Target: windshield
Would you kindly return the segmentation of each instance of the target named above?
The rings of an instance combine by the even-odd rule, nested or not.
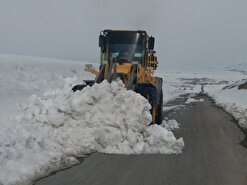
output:
[[[125,60],[129,62],[140,62],[142,60],[143,54],[143,49],[141,45],[129,44],[110,44],[109,46],[109,50],[110,58],[115,59],[118,61],[123,60]]]
[[[143,40],[141,34],[137,32],[111,32],[107,35],[108,41],[108,46],[109,58],[110,60],[115,59],[119,62],[121,61],[128,62],[141,62],[141,61],[143,57],[144,50],[143,45]]]

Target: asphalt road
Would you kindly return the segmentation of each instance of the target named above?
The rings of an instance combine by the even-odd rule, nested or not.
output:
[[[212,101],[208,98],[203,96],[204,102],[191,105],[173,112],[169,112],[168,118],[175,118],[181,125],[179,129],[175,133],[177,137],[183,137],[185,142],[185,147],[182,154],[174,155],[108,155],[96,153],[85,159],[85,161],[79,165],[64,171],[59,172],[47,178],[42,179],[35,185],[247,185],[247,149],[239,144],[245,137],[234,121],[231,116],[213,105]]]

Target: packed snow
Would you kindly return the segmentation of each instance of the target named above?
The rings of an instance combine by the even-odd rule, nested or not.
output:
[[[147,100],[140,95],[132,91],[127,91],[121,81],[117,81],[110,84],[105,81],[100,84],[96,84],[91,87],[86,87],[82,91],[72,92],[72,86],[81,82],[81,76],[86,77],[78,69],[82,69],[84,64],[79,62],[42,59],[31,57],[9,56],[4,55],[0,56],[1,72],[1,99],[3,103],[1,107],[0,126],[1,124],[0,137],[0,184],[31,184],[32,180],[36,179],[49,174],[56,170],[62,169],[75,164],[79,162],[76,158],[96,151],[105,153],[116,154],[131,154],[154,153],[172,154],[181,153],[184,143],[182,138],[176,139],[170,128],[168,129],[163,125],[149,125],[151,121],[150,106]],[[18,114],[15,107],[19,101],[19,112]],[[61,84],[65,84],[63,88]]]

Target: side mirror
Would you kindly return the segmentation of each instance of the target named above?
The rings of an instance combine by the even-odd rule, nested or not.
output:
[[[148,48],[149,50],[153,50],[154,49],[155,39],[154,37],[149,37]]]
[[[99,45],[97,46],[102,47],[105,45],[105,39],[104,35],[99,35]]]

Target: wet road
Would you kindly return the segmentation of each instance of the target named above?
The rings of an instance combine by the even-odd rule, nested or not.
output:
[[[64,171],[59,172],[47,178],[42,179],[35,185],[152,185],[150,184],[159,185],[247,185],[247,149],[241,146],[240,142],[244,139],[244,135],[233,120],[231,116],[213,105],[212,101],[206,96],[196,97],[203,98],[204,102],[186,106],[185,108],[181,108],[175,112],[169,110],[168,118],[175,118],[181,124],[179,129],[175,133],[177,137],[183,137],[185,142],[185,147],[182,154],[174,155],[108,155],[97,153],[93,154],[89,157],[81,164]]]

